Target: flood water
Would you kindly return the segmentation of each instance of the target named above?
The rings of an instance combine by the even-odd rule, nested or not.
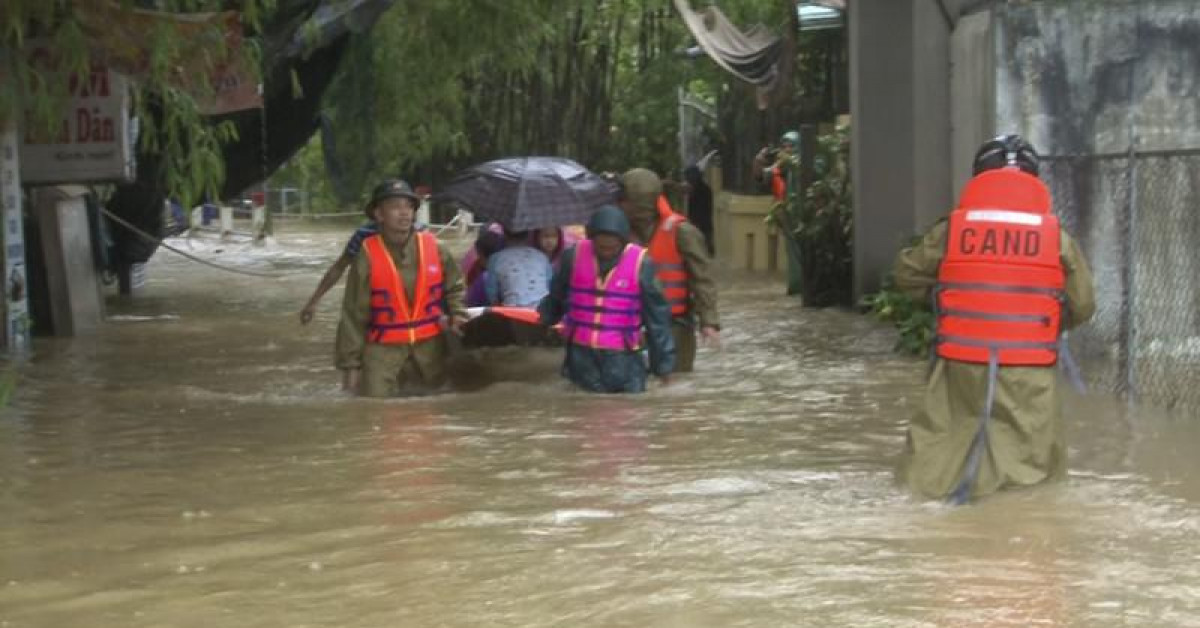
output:
[[[804,310],[783,294],[781,279],[723,273],[724,348],[701,350],[697,372],[639,396],[596,396],[575,392],[558,376],[559,353],[552,349],[499,350],[460,356],[463,391],[430,397],[384,401],[347,398],[339,390],[331,352],[341,288],[326,296],[316,321],[303,328],[295,316],[350,229],[284,225],[271,245],[171,240],[206,259],[285,277],[268,279],[223,273],[161,249],[149,266],[147,286],[135,300],[109,299],[107,324],[93,338],[38,340],[9,406],[0,412],[0,627],[179,627],[724,627],[1200,626],[1200,422],[1126,407],[1101,395],[1069,399],[1072,472],[1066,483],[1002,495],[962,509],[914,500],[893,484],[892,468],[911,408],[920,399],[922,362],[893,355],[891,331],[855,313]]]

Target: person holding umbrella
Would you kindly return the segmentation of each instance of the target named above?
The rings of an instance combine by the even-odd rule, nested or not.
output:
[[[654,266],[645,248],[630,242],[630,226],[623,213],[616,206],[606,205],[595,212],[587,223],[587,237],[565,252],[552,281],[550,293],[538,306],[541,324],[553,325],[562,320],[567,343],[563,374],[581,389],[603,393],[642,393],[646,388],[647,366],[641,350],[648,349],[649,370],[667,383],[674,366],[675,351],[668,304],[655,276]]]
[[[620,206],[630,222],[635,241],[645,244],[657,269],[657,276],[669,303],[677,357],[675,372],[689,372],[693,370],[696,347],[696,329],[707,343],[719,344],[719,321],[716,284],[711,274],[710,261],[704,235],[682,216],[672,211],[662,196],[663,185],[658,175],[648,169],[635,168],[621,176],[618,194]]]
[[[365,239],[349,270],[336,342],[336,365],[343,373],[343,388],[364,396],[379,397],[396,396],[404,392],[429,392],[444,384],[447,348],[443,334],[447,329],[458,334],[466,318],[463,281],[451,255],[430,231],[414,231],[415,215],[421,200],[406,182],[392,178],[375,187],[368,208],[380,232]]]

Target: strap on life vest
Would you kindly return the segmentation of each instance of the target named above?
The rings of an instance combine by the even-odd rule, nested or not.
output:
[[[953,505],[963,505],[969,500],[971,489],[977,478],[982,457],[988,443],[987,427],[991,417],[994,402],[995,388],[999,370],[999,350],[992,348],[989,352],[986,393],[984,406],[975,435],[973,439],[960,482],[950,494],[947,501]]]

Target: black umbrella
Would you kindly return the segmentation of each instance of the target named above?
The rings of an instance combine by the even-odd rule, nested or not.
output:
[[[437,195],[441,199],[459,202],[481,218],[498,222],[514,232],[540,228],[585,223],[596,209],[615,200],[613,185],[574,161],[557,157],[520,157],[496,160],[473,166],[457,176]]]

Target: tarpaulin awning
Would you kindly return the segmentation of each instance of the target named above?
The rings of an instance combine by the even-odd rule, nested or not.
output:
[[[721,67],[741,79],[766,90],[770,89],[779,78],[777,65],[783,48],[781,38],[773,34],[763,25],[757,24],[744,31],[740,30],[715,6],[709,6],[694,12],[686,0],[674,0],[675,6],[698,43],[708,56]]]
[[[382,14],[394,4],[395,0],[343,0],[336,2],[322,3],[296,32],[284,52],[289,57],[309,54],[314,50],[324,47],[339,37],[349,32],[360,33],[369,29]]]

